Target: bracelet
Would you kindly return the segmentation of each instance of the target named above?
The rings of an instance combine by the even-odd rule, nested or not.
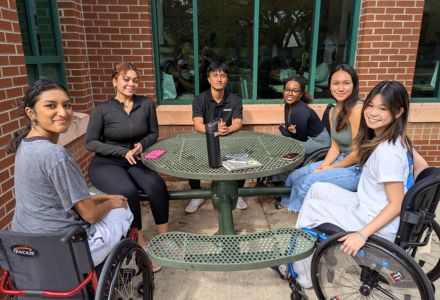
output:
[[[364,235],[361,231],[357,231],[358,234],[366,241],[367,241],[368,237]]]

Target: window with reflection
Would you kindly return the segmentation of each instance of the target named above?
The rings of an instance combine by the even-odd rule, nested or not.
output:
[[[192,1],[178,0],[161,0],[156,2],[157,8],[158,31],[159,49],[160,73],[162,99],[166,100],[193,99],[194,93],[194,62],[193,39],[192,10]]]
[[[280,1],[266,0],[262,0],[260,10],[258,62],[258,99],[282,99],[283,85],[286,79],[293,77],[304,77],[309,71],[309,66],[313,9],[313,1],[289,0]]]
[[[321,3],[317,51],[315,75],[315,89],[314,98],[329,98],[328,78],[332,69],[337,65],[348,62],[349,42],[352,28],[353,0],[331,1],[333,0],[323,0]]]
[[[288,77],[302,77],[308,83],[313,76],[314,98],[329,98],[327,81],[330,70],[334,65],[348,62],[349,54],[355,50],[350,49],[353,19],[354,0],[333,1],[329,0],[314,1],[306,0],[203,0],[158,0],[155,4],[156,14],[155,31],[159,39],[158,47],[160,66],[160,75],[161,91],[159,100],[188,100],[173,103],[188,103],[195,95],[209,88],[206,71],[210,63],[214,61],[226,62],[230,69],[230,77],[227,89],[239,95],[245,100],[281,100],[283,85]],[[319,19],[314,20],[314,3],[320,3]],[[311,66],[311,53],[316,53],[316,65]],[[312,37],[314,28],[318,28],[316,37]],[[197,7],[196,15],[193,16],[194,11],[193,7]],[[195,31],[198,36],[192,36]]]
[[[64,71],[64,60],[62,52],[60,32],[58,26],[58,17],[56,13],[56,4],[54,0],[17,0],[17,8],[25,58],[28,78],[30,84],[43,76],[56,81],[66,86],[66,81]]]
[[[252,88],[252,58],[253,50],[252,46],[253,38],[253,1],[231,0],[218,1],[216,0],[207,0],[203,1],[199,1],[198,22],[200,57],[199,61],[200,93],[210,87],[207,78],[206,69],[212,61],[220,61],[227,64],[230,72],[229,77],[229,81],[226,89],[234,93],[238,94],[244,99],[248,99]]]
[[[425,0],[425,4],[419,42],[416,64],[413,83],[412,97],[427,98],[440,98],[439,90],[440,46],[440,1],[434,0]]]

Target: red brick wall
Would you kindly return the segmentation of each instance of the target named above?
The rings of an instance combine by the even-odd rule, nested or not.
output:
[[[385,0],[381,1],[373,0],[363,0],[361,8],[356,59],[356,69],[359,74],[361,98],[365,98],[368,92],[379,82],[383,80],[397,80],[403,83],[410,93],[413,83],[413,76],[415,68],[419,38],[424,6],[424,0]],[[409,135],[415,143],[416,147],[431,166],[440,166],[440,152],[439,123],[412,123],[409,127]]]
[[[108,99],[115,95],[111,79],[112,69],[115,64],[122,61],[135,63],[141,76],[141,84],[137,94],[144,94],[151,97],[155,96],[154,72],[153,61],[150,7],[150,1],[143,0],[106,1],[84,0],[80,4],[83,12],[85,35],[90,74],[90,82],[92,87],[93,100],[99,101]]]
[[[411,91],[416,60],[419,37],[423,12],[424,0],[396,0],[392,1],[388,0],[379,1],[375,0],[362,0],[359,28],[356,61],[356,69],[358,73],[360,81],[360,85],[361,97],[364,98],[370,89],[383,80],[397,80],[401,82]]]
[[[0,4],[0,96],[0,199],[0,229],[8,225],[12,217],[13,208],[15,204],[13,196],[13,168],[14,156],[6,154],[3,148],[9,142],[12,133],[24,124],[25,120],[21,115],[17,106],[20,102],[28,83],[24,61],[21,37],[15,1],[1,1]]]
[[[57,2],[58,13],[59,17],[62,43],[65,64],[66,74],[70,96],[73,100],[74,104],[74,110],[81,112],[88,113],[94,104],[93,100],[91,80],[88,59],[88,51],[85,39],[85,26],[82,17],[82,7],[79,1],[67,1],[63,0]]]
[[[86,174],[92,158],[93,157],[92,153],[87,151],[85,148],[85,141],[84,136],[82,136],[65,146],[65,147],[72,155],[75,159],[79,165],[84,174]],[[88,177],[86,179],[88,182]]]

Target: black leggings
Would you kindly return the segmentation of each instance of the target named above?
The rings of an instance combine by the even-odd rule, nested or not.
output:
[[[148,197],[155,224],[164,224],[168,222],[169,204],[169,195],[164,181],[157,173],[143,165],[139,160],[136,165],[130,165],[127,161],[123,161],[112,158],[95,156],[92,161],[89,168],[89,177],[93,185],[104,193],[111,194],[116,194],[125,196],[128,200],[129,207],[134,216],[134,219],[131,226],[140,229],[142,228],[140,201],[138,190],[142,190]]]
[[[200,180],[189,179],[189,182],[191,189],[201,189],[201,187]],[[245,182],[245,180],[239,180],[238,182],[237,180],[238,187],[241,188],[244,186]]]

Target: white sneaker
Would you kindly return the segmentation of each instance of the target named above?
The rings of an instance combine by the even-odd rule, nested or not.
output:
[[[204,203],[204,199],[192,199],[189,203],[185,209],[185,212],[188,213],[193,213],[197,211],[200,206]]]
[[[247,209],[248,206],[246,202],[242,197],[238,197],[237,201],[236,208],[242,210]]]

